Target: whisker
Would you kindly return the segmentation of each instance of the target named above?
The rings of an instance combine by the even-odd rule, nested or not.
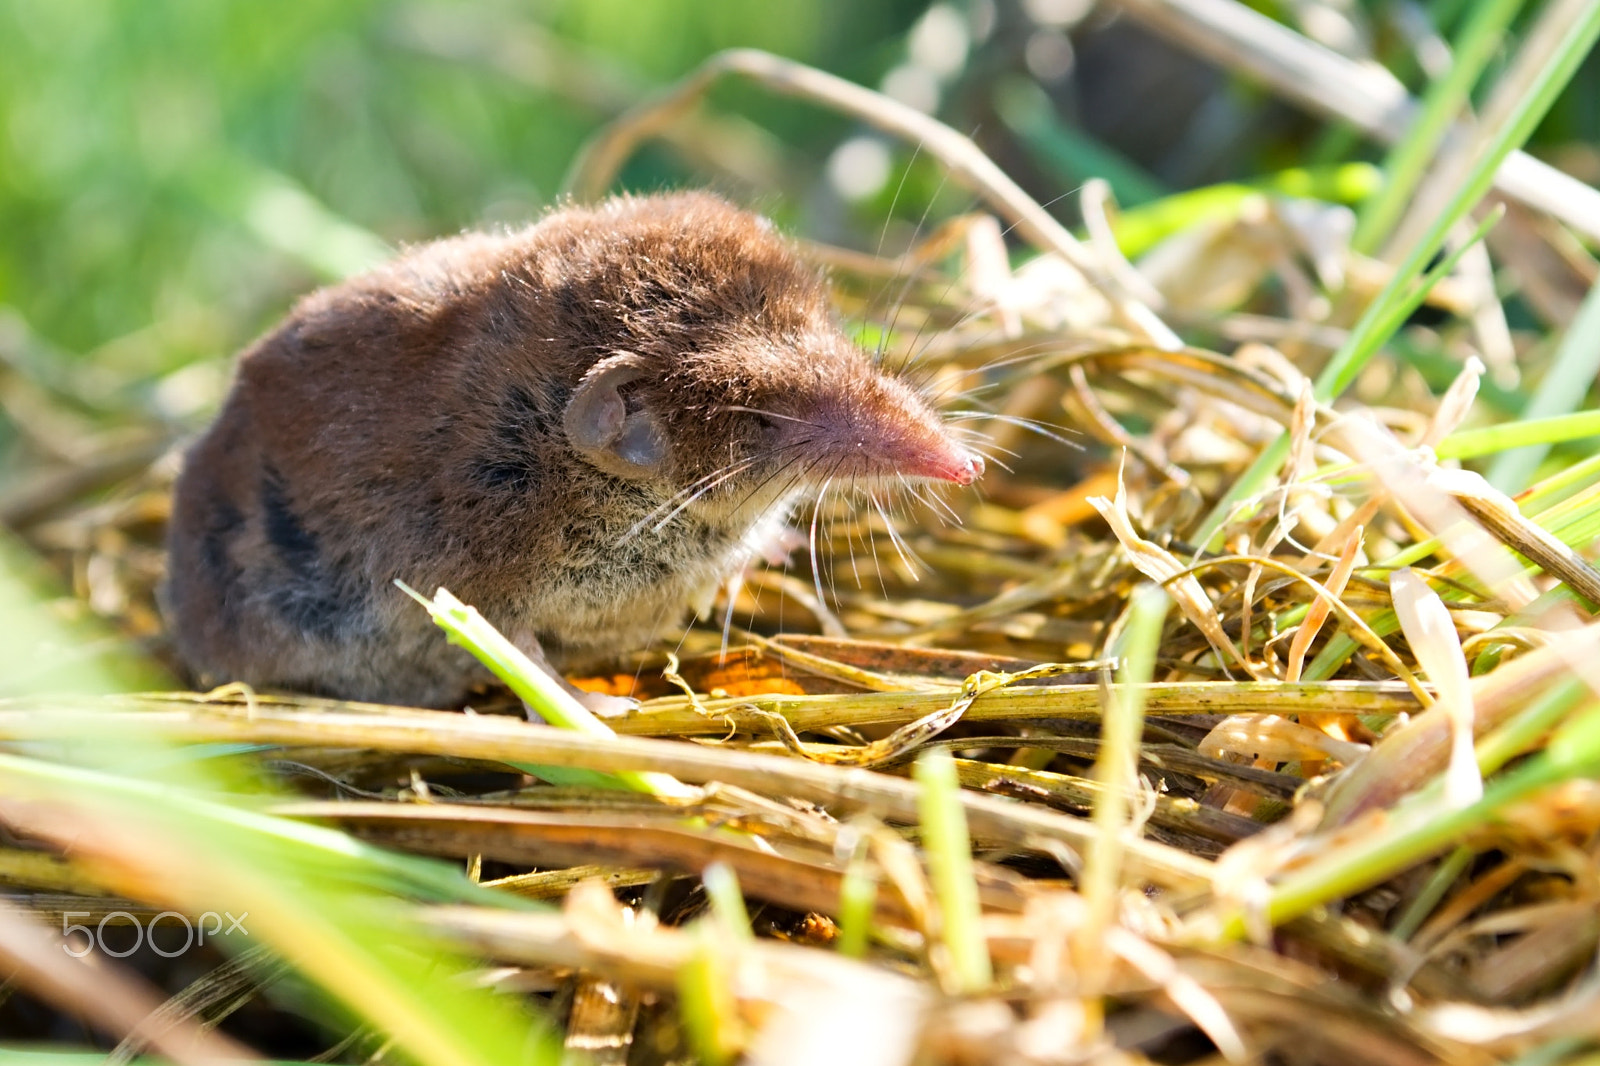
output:
[[[1020,453],[997,443],[989,434],[968,427],[958,426],[950,426],[949,428],[953,435],[970,450],[975,452],[986,460],[996,453],[1008,455],[1020,459]]]
[[[963,402],[974,399],[981,393],[993,391],[999,387],[1000,382],[988,381],[961,390],[957,392],[949,392],[948,387],[937,392],[929,394],[930,401],[935,406],[942,407],[952,402]]]
[[[731,626],[738,595],[743,588],[745,571],[753,557],[748,553],[734,570],[726,588],[727,606],[724,615],[721,637],[720,654],[725,659],[727,655],[731,631]]]
[[[837,580],[838,572],[836,567],[832,565],[831,552],[828,573],[829,590],[836,605],[840,602],[837,586]],[[854,497],[857,475],[853,473],[849,477],[848,487],[841,489],[835,488],[835,493],[847,499]],[[836,464],[830,477],[830,481],[834,480],[846,464],[843,458]],[[833,543],[830,535],[828,543],[831,550]]]
[[[895,306],[880,343],[880,359],[882,354],[882,347],[893,332],[912,285],[916,279],[916,270],[908,270],[895,301]],[[913,248],[926,223],[934,201],[942,191],[949,177],[949,170],[944,170],[933,194],[927,200],[913,232],[912,243]],[[890,368],[896,372],[904,371],[904,363],[900,367]],[[907,258],[902,255],[902,262]]]
[[[680,503],[653,527],[653,532],[660,532],[678,515],[710,491],[741,473],[756,463],[755,458],[742,463],[715,480],[703,485]]]
[[[920,505],[932,511],[942,526],[946,526],[950,524],[932,501],[937,499],[936,495],[924,495],[918,488],[903,477],[898,476],[902,490],[898,495],[900,500],[908,498],[914,500]],[[891,501],[891,508],[897,520],[902,518],[900,511],[895,504],[899,501]],[[940,499],[939,506],[948,510],[948,506]],[[951,517],[955,518],[954,512],[950,510]]]
[[[713,409],[718,412],[735,412],[748,413],[797,423],[814,428],[816,424],[806,419],[801,418],[768,410],[739,405],[719,405]]]
[[[985,310],[975,298],[967,303],[967,312],[950,329],[958,329]],[[1063,192],[1040,206],[1046,210],[1080,190],[1082,185]],[[1020,219],[1005,226],[1001,231],[1002,239],[1011,235],[1021,223]],[[913,351],[905,365],[909,366],[919,360],[924,353]],[[1110,276],[1109,272],[1104,272],[1099,280],[1104,280]],[[985,334],[994,332],[998,329],[998,325],[985,332]],[[934,338],[930,336],[927,343],[930,347]],[[1089,279],[1093,285],[1097,279]]]
[[[1000,370],[1035,360],[1057,351],[1068,349],[1070,346],[1059,337],[1045,337],[1017,349],[1013,349],[986,362],[980,369],[984,371]]]
[[[890,539],[913,581],[920,581],[920,568],[926,566],[918,556],[916,565],[907,556],[916,557],[915,552],[910,550],[896,531],[895,524],[886,512],[875,493],[869,491],[868,496],[872,505],[883,519]]]
[[[971,449],[981,456],[987,463],[997,466],[1009,474],[1014,473],[1014,469],[1004,461],[996,457],[992,453],[981,448],[975,447]],[[999,448],[999,450],[1015,458],[1020,458],[1019,454],[1008,449]]]
[[[855,543],[861,531],[858,523],[852,521],[846,528],[845,542],[847,547],[852,574],[856,586],[859,590],[864,587],[863,581],[855,550]],[[870,552],[871,548],[870,543],[862,536],[863,547]]]
[[[684,495],[693,492],[709,481],[740,466],[757,461],[754,457],[748,460],[730,463],[715,470],[676,492],[665,501],[655,507],[624,534],[619,543],[625,541],[638,533],[661,512],[671,507]]]
[[[786,473],[792,468],[794,460],[789,460],[755,485],[734,505],[734,510],[742,509],[759,493],[779,477]],[[814,458],[785,484],[784,492],[777,493],[778,499],[787,492],[819,462],[821,458]],[[808,440],[793,442],[782,450],[790,450],[812,442]]]
[[[931,486],[924,486],[927,490],[926,497],[914,487],[907,484],[910,495],[935,511],[947,514],[952,522],[959,526],[961,522],[960,516],[940,494],[933,490]]]
[[[819,486],[817,498],[818,502],[813,512],[809,530],[809,546],[814,585],[819,604],[827,602],[823,592],[821,577],[821,567],[817,549],[817,533],[822,510],[821,505],[823,497],[832,479],[831,476]]]
[[[882,557],[870,521],[857,521],[853,527],[853,532],[859,533],[864,549],[868,551],[873,564],[873,572],[882,596],[886,599],[890,596],[882,566]],[[852,477],[850,489],[852,500],[859,500],[864,496],[871,498],[871,486],[863,488],[858,477]],[[865,587],[858,581],[858,588]]]
[[[978,366],[972,368],[968,373],[985,374],[1033,361],[1070,349],[1070,345],[1060,337],[1054,334],[1042,336],[1027,345],[1016,348],[1006,348]],[[975,336],[969,346],[975,346],[989,335],[997,332],[999,326],[994,326]],[[950,329],[956,329],[975,316],[969,315]],[[1000,387],[1002,382],[990,382],[982,388]]]
[[[918,362],[927,349],[926,345],[919,349],[918,345],[933,318],[931,314],[927,315],[906,349],[906,356],[896,369],[897,373],[904,374]],[[958,328],[982,310],[980,297],[974,296],[966,301],[964,312],[953,326],[947,328],[945,332]],[[958,275],[952,277],[938,297],[941,304],[961,278]],[[909,291],[908,284],[901,294],[902,302]],[[931,345],[934,334],[930,334],[928,344]]]
[[[639,533],[665,511],[671,508],[671,513],[656,523],[652,532],[659,532],[675,517],[699,498],[732,478],[756,465],[784,452],[797,450],[812,442],[808,439],[801,439],[749,458],[731,463],[711,472],[675,493],[644,516],[619,539],[620,545]],[[771,480],[770,476],[758,485],[740,503],[741,507],[756,492]],[[773,477],[787,469],[786,464],[775,471]]]
[[[881,259],[883,246],[887,237],[887,232],[892,220],[894,211],[898,204],[899,198],[909,177],[910,172],[920,155],[924,143],[920,139],[914,147],[912,155],[903,169],[897,186],[887,209],[874,254]]]
[[[920,139],[915,146],[911,157],[902,171],[888,209],[885,213],[874,256],[881,259],[888,230],[893,220],[893,214],[901,194],[910,175],[910,171],[919,157],[923,146]],[[884,280],[866,306],[869,309],[880,300],[888,291],[893,282],[892,278]],[[875,359],[881,360],[889,332],[885,329],[880,336],[878,349],[874,355]],[[919,220],[917,228],[913,233],[913,243],[923,223]]]
[[[1082,450],[1083,444],[1065,437],[1060,434],[1077,432],[1069,428],[1022,417],[990,412],[972,411],[950,412],[951,418],[964,418],[987,419],[1017,426],[1072,448]],[[1060,429],[1061,433],[1051,431]]]

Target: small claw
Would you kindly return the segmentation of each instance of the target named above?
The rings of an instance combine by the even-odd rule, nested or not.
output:
[[[789,564],[791,555],[796,551],[808,546],[809,540],[803,533],[785,524],[774,535],[758,546],[757,554],[763,562],[772,567],[785,567]]]
[[[616,718],[628,715],[641,705],[641,701],[632,697],[617,696],[596,692],[583,692],[578,695],[579,702],[598,717],[605,718]]]
[[[572,695],[591,713],[603,719],[612,719],[625,716],[641,705],[640,701],[631,697],[623,697],[575,689],[571,689]],[[533,707],[524,700],[524,709],[529,722],[546,723],[544,717]]]

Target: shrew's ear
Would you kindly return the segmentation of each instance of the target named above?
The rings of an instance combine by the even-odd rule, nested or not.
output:
[[[580,381],[563,415],[563,427],[573,447],[597,468],[620,477],[636,479],[658,475],[667,459],[667,441],[655,417],[642,407],[630,411],[620,389],[648,373],[641,358],[623,351],[603,360],[590,369]]]

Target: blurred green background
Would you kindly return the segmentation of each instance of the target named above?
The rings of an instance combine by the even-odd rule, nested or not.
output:
[[[1090,172],[1111,175],[1124,204],[1211,181],[1251,177],[1288,164],[1379,157],[1378,149],[1291,110],[1083,0],[793,0],[575,0],[443,2],[176,0],[0,0],[0,361],[44,385],[72,374],[71,395],[109,417],[132,411],[188,428],[217,402],[229,356],[279,315],[296,294],[384,255],[394,244],[532,216],[550,203],[576,150],[599,125],[726,46],[755,46],[794,57],[927,108],[968,132],[1031,191],[1070,219],[1070,193]],[[900,189],[907,152],[869,137],[839,117],[738,84],[718,88],[712,106],[671,141],[640,152],[623,176],[628,187],[708,182],[813,236],[871,246],[897,189],[897,214],[914,223],[941,188],[941,174],[923,160]],[[1427,34],[1416,32],[1417,4],[1390,2],[1363,7],[1323,2],[1270,11],[1305,30],[1332,12],[1350,27],[1346,49],[1374,54],[1417,85]],[[1539,141],[1588,181],[1600,175],[1597,65],[1592,60],[1547,123]],[[0,416],[0,447],[13,474],[21,465],[13,422],[28,417],[26,391],[2,390],[10,421]],[[1463,7],[1445,0],[1424,12],[1447,31]]]
[[[9,331],[27,330],[40,345],[152,373],[236,347],[278,313],[291,295],[381,252],[335,223],[342,220],[389,243],[420,240],[466,227],[529,218],[550,202],[576,149],[598,125],[722,47],[764,47],[870,82],[888,68],[925,3],[914,0],[837,0],[770,4],[733,0],[588,0],[531,4],[254,3],[207,0],[5,0],[0,7],[0,292]],[[777,130],[800,155],[826,155],[843,124],[790,107],[777,117]],[[690,178],[681,161],[652,153],[626,175],[630,184],[648,187]],[[747,154],[776,151],[755,126],[729,125]]]

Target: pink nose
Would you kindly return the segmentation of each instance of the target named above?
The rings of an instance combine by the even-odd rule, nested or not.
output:
[[[966,486],[972,484],[985,473],[985,463],[981,457],[975,454],[967,453],[961,463],[957,466],[950,479],[959,485]]]

